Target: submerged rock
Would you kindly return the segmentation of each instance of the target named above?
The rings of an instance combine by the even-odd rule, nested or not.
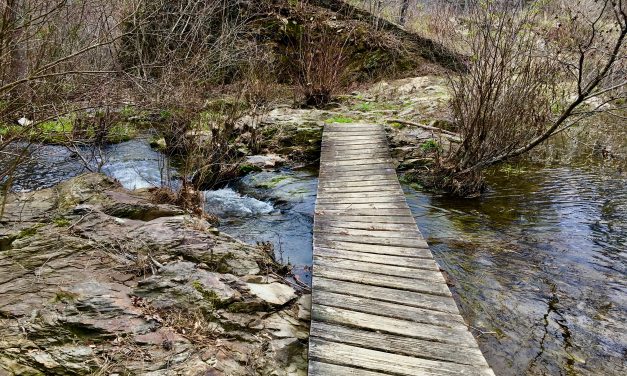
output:
[[[0,375],[61,375],[114,374],[171,375],[189,374],[234,375],[305,375],[308,322],[300,313],[302,300],[291,287],[260,275],[275,264],[265,251],[219,234],[205,221],[190,217],[176,207],[155,204],[142,194],[124,190],[116,182],[101,175],[91,174],[73,179],[53,188],[9,197],[0,225]]]

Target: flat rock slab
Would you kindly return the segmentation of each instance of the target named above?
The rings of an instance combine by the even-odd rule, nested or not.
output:
[[[494,375],[458,310],[443,276],[411,214],[390,157],[386,138],[382,127],[376,124],[327,124],[323,135],[319,186],[315,212],[312,317],[309,357],[309,375],[365,375]]]

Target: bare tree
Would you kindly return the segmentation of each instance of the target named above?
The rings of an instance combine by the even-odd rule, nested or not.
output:
[[[569,29],[562,35],[560,30],[539,28],[540,9],[534,5],[516,14],[497,2],[488,2],[472,11],[469,16],[469,38],[467,42],[471,52],[467,74],[457,75],[450,80],[453,95],[452,106],[462,141],[460,147],[447,159],[442,162],[443,185],[461,195],[475,192],[482,187],[482,171],[491,166],[521,155],[535,148],[552,136],[577,123],[583,118],[621,105],[619,98],[625,98],[625,40],[627,33],[627,14],[623,0],[596,1],[593,9],[570,6],[564,9],[555,29]]]

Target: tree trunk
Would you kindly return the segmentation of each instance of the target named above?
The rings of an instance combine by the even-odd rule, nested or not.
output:
[[[406,22],[407,13],[409,6],[409,0],[403,0],[402,3],[401,8],[399,21],[400,25],[404,26]]]

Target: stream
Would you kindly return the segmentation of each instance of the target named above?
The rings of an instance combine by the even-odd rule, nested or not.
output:
[[[493,176],[488,179],[491,190],[481,198],[462,200],[404,187],[407,199],[421,231],[431,246],[435,257],[453,285],[452,289],[465,319],[471,325],[485,355],[497,375],[627,375],[627,279],[627,178],[612,172],[589,168],[531,168],[522,174]],[[272,242],[277,259],[293,266],[295,276],[305,283],[311,283],[312,231],[317,182],[316,170],[283,170],[253,173],[220,190],[205,192],[206,209],[220,218],[222,231],[251,243]],[[128,188],[145,187],[160,183],[163,175],[163,158],[141,139],[113,146],[107,151],[108,159],[104,172],[118,179]],[[80,162],[64,148],[52,146],[39,147],[31,160],[16,173],[16,190],[27,190],[48,187],[85,171]]]

